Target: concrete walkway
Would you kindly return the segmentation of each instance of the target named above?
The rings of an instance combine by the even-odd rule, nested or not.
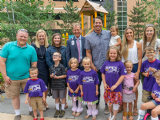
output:
[[[44,113],[45,120],[66,120],[64,119],[71,120],[71,119],[78,120],[85,120],[85,119],[85,115],[87,114],[87,111],[84,104],[83,107],[84,109],[82,113],[79,117],[72,116],[72,112],[71,110],[72,106],[72,102],[68,100],[67,102],[69,107],[64,111],[66,112],[64,117],[63,118],[63,119],[53,117],[55,112],[55,100],[51,97],[47,97],[47,102],[50,108],[46,111]],[[1,102],[0,100],[0,120],[13,120],[15,115],[11,100],[11,99],[6,98],[5,94],[3,94],[5,97],[3,101]],[[34,119],[30,116],[28,116],[29,110],[28,105],[25,105],[25,95],[23,94],[20,95],[21,114],[23,115],[21,120],[30,120]],[[101,100],[97,117],[97,120],[108,120],[106,119],[110,116],[104,114],[104,108],[105,106],[103,98],[103,93],[104,89],[103,88],[103,83],[101,86],[101,92],[102,90],[101,96]],[[140,84],[138,88],[139,90],[138,106],[138,110],[139,109],[142,103],[141,101],[142,95],[142,85]],[[117,114],[117,119],[115,120],[122,120],[122,112]],[[134,120],[138,119],[137,118],[137,116],[134,116]],[[92,120],[92,117],[91,117],[87,119],[86,120]]]

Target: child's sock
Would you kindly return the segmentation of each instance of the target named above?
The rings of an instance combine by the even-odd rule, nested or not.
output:
[[[159,118],[158,117],[154,118],[151,116],[151,120],[159,120]]]
[[[64,110],[65,106],[65,104],[61,104],[62,106],[62,110]]]
[[[56,110],[59,110],[59,103],[56,103]]]
[[[20,115],[20,109],[16,110],[15,109],[15,114],[18,115]]]
[[[29,106],[29,110],[30,112],[33,111],[32,107]]]
[[[144,119],[145,111],[143,110],[139,110],[139,112],[138,119],[136,120],[143,120]]]

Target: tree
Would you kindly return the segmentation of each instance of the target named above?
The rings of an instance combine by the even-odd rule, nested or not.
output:
[[[138,41],[139,40],[143,33],[143,30],[145,26],[145,24],[147,21],[147,15],[146,13],[147,9],[146,11],[147,6],[146,6],[141,2],[138,1],[140,0],[136,1],[136,6],[133,6],[133,10],[129,11],[132,13],[127,16],[129,16],[129,20],[131,25],[129,25],[135,29],[135,37]]]
[[[154,24],[157,30],[159,36],[160,38],[160,0],[149,1],[147,0],[141,0],[147,7],[147,9],[148,21],[146,22]]]
[[[72,0],[69,0],[66,5],[67,6],[63,6],[63,8],[65,11],[65,13],[60,12],[60,19],[64,22],[62,23],[57,22],[57,25],[61,27],[62,29],[60,30],[61,34],[63,34],[68,33],[69,35],[73,34],[72,31],[72,24],[75,23],[80,22],[80,18],[78,8],[77,6],[73,6],[73,2],[74,3]]]
[[[10,42],[11,41],[14,41],[16,37],[16,33],[18,29],[22,29],[23,28],[28,30],[30,38],[29,36],[29,38],[32,43],[34,40],[35,33],[40,29],[44,29],[48,30],[53,22],[54,10],[53,4],[48,5],[45,7],[43,6],[44,2],[42,1],[33,1],[35,0],[28,1],[24,0],[26,1],[15,1],[17,2],[9,1],[1,1],[0,3],[2,12],[1,13],[1,33],[2,37],[0,38],[8,38]]]
[[[107,24],[107,30],[110,30],[111,27],[115,25],[117,25],[117,23],[115,23],[117,14],[116,14],[115,10],[111,11],[112,5],[108,0],[107,0],[105,6],[104,4],[104,8],[108,11],[108,15],[106,16]],[[99,14],[103,17],[101,18],[104,19],[104,14],[102,13]]]

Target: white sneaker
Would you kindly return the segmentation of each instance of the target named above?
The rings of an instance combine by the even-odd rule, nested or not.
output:
[[[107,114],[105,115],[109,114],[108,106],[106,105],[105,104],[104,114]]]

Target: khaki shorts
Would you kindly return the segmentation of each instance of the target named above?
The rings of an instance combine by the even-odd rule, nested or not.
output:
[[[151,97],[151,94],[152,92],[144,90],[143,89],[142,96],[142,102],[147,103],[145,102],[149,102],[149,100],[147,99],[150,95]]]
[[[42,97],[30,97],[31,106],[33,110],[33,111],[37,111],[37,108],[39,111],[43,111],[44,107],[44,105],[42,101]]]
[[[21,86],[24,92],[24,89],[27,82],[29,79],[30,78],[25,78],[27,79],[17,80],[11,80],[11,84],[9,85],[5,83],[5,91],[7,98],[14,98],[18,96],[19,96],[20,92],[20,88]]]

